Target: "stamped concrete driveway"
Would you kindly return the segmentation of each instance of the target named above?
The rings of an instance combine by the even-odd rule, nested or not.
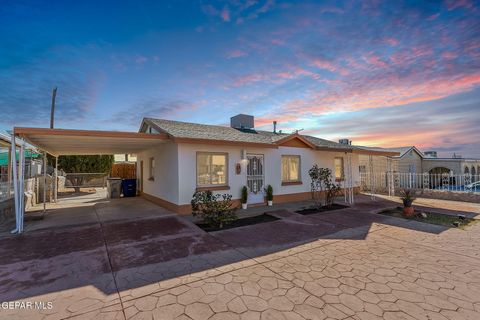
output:
[[[289,319],[480,319],[480,223],[464,231],[438,227],[372,214],[372,210],[393,205],[383,199],[373,203],[360,203],[355,207],[322,214],[302,216],[289,211],[278,211],[274,213],[280,220],[272,222],[207,234],[185,219],[173,216],[153,217],[118,222],[110,221],[73,228],[33,232],[20,237],[2,239],[0,246],[0,301],[53,301],[52,310],[0,310],[0,318],[18,319]]]

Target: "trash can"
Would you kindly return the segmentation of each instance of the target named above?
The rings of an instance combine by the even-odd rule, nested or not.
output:
[[[136,179],[124,179],[122,182],[122,188],[123,196],[126,197],[132,197],[136,196]]]
[[[120,178],[107,178],[107,198],[120,198],[121,193],[122,179]]]

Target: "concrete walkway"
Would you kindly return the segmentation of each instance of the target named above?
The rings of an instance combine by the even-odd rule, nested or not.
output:
[[[281,220],[206,234],[186,219],[175,216],[146,216],[140,219],[119,221],[105,220],[98,224],[38,231],[18,237],[3,239],[0,245],[0,301],[53,301],[52,310],[0,310],[1,319],[287,319],[480,319],[480,223],[463,231],[378,215],[371,212],[398,205],[382,199],[373,202],[361,196],[355,207],[325,213],[303,216],[282,208],[272,213]]]

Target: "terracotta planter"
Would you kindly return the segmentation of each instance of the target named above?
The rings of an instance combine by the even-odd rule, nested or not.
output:
[[[414,214],[414,209],[411,205],[410,207],[405,207],[403,208],[403,212],[404,216],[409,217],[413,216]]]

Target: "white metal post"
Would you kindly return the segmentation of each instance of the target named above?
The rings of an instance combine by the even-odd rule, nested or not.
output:
[[[25,166],[25,145],[23,141],[22,141],[20,146],[19,169],[19,192],[18,196],[19,198],[19,210],[20,208],[19,217],[20,217],[19,222],[19,228],[18,232],[21,233],[23,232],[24,216],[24,211],[25,203],[24,194],[25,186],[24,188]]]
[[[43,214],[47,213],[46,212],[46,196],[47,178],[46,174],[47,165],[46,160],[47,162],[46,152],[44,152],[43,163],[43,181],[44,185],[43,186]]]
[[[18,191],[19,193],[17,174],[16,152],[16,143],[15,134],[12,135],[11,143],[12,155],[11,159],[12,163],[13,178],[14,194],[15,213],[16,221],[16,228],[10,232],[13,233],[17,233],[19,229],[19,210]]]
[[[351,204],[354,204],[354,190],[353,175],[353,171],[352,156],[353,155],[349,154],[350,172],[350,187],[351,191],[350,195],[351,199]]]
[[[54,202],[57,203],[58,187],[58,157],[55,157],[55,161],[54,178]]]

